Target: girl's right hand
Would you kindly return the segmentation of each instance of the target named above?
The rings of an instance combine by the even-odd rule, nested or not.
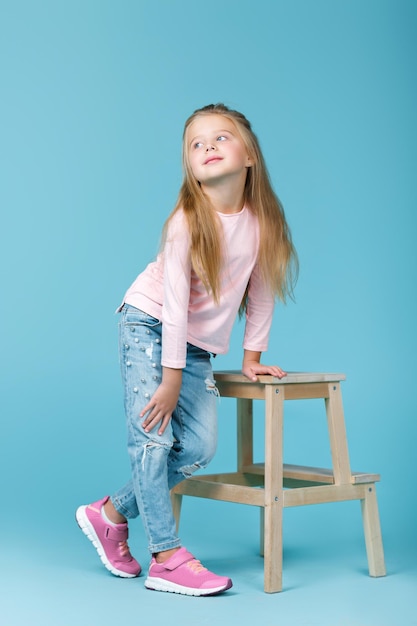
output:
[[[142,410],[140,414],[140,418],[144,418],[142,424],[145,432],[151,432],[159,423],[158,435],[162,435],[167,428],[173,412],[178,402],[182,379],[182,370],[173,369],[164,367],[162,381],[147,405]]]

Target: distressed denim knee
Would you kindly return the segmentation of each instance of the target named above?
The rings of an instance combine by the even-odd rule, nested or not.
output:
[[[214,456],[217,444],[217,403],[219,394],[214,381],[210,357],[207,352],[192,345],[188,345],[186,366],[183,370],[183,381],[178,403],[172,419],[174,442],[168,461],[170,489],[182,480],[191,476],[195,471],[205,468]]]

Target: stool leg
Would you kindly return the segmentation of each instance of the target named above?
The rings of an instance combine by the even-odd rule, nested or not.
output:
[[[260,556],[264,557],[265,552],[264,539],[264,528],[265,522],[264,507],[260,507]]]
[[[245,466],[249,466],[253,464],[253,403],[252,399],[247,399],[237,398],[237,468],[239,472],[243,470]]]
[[[375,484],[366,485],[365,498],[361,499],[361,503],[365,540],[369,571],[370,576],[375,577],[386,576],[382,539]]]
[[[284,390],[272,385],[265,388],[265,493],[264,516],[264,592],[272,593],[282,591],[282,555],[283,551],[282,538],[283,490],[283,467],[282,452],[283,420]]]
[[[171,501],[174,517],[176,521],[176,529],[178,533],[179,528],[182,500],[183,496],[180,494],[175,493],[171,490]]]
[[[349,459],[346,431],[340,383],[330,383],[328,387],[329,391],[328,396],[325,400],[332,458],[333,469],[335,484],[350,484],[351,480],[351,473]]]

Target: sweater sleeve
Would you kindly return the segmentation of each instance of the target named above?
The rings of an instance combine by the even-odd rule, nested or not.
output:
[[[185,368],[186,360],[187,332],[188,318],[188,307],[190,295],[191,271],[190,246],[190,237],[184,216],[177,214],[170,223],[163,252],[164,266],[163,272],[164,280],[162,315],[162,366],[174,368]]]
[[[270,330],[272,322],[274,307],[274,296],[269,287],[264,281],[258,264],[256,264],[253,270],[249,281],[248,296],[248,304],[246,314],[246,324],[243,345],[244,349],[259,352],[267,351]]]

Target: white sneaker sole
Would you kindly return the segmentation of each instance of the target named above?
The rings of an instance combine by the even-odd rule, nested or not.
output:
[[[108,571],[110,571],[113,575],[124,578],[134,578],[139,575],[131,574],[121,571],[114,567],[108,559],[105,553],[102,545],[93,527],[86,514],[87,505],[81,505],[76,512],[76,520],[81,530],[92,543],[96,550],[102,562]]]
[[[214,595],[231,588],[232,584],[225,586],[223,585],[215,588],[199,589],[186,587],[160,578],[148,576],[144,584],[147,589],[193,596],[203,596]]]

